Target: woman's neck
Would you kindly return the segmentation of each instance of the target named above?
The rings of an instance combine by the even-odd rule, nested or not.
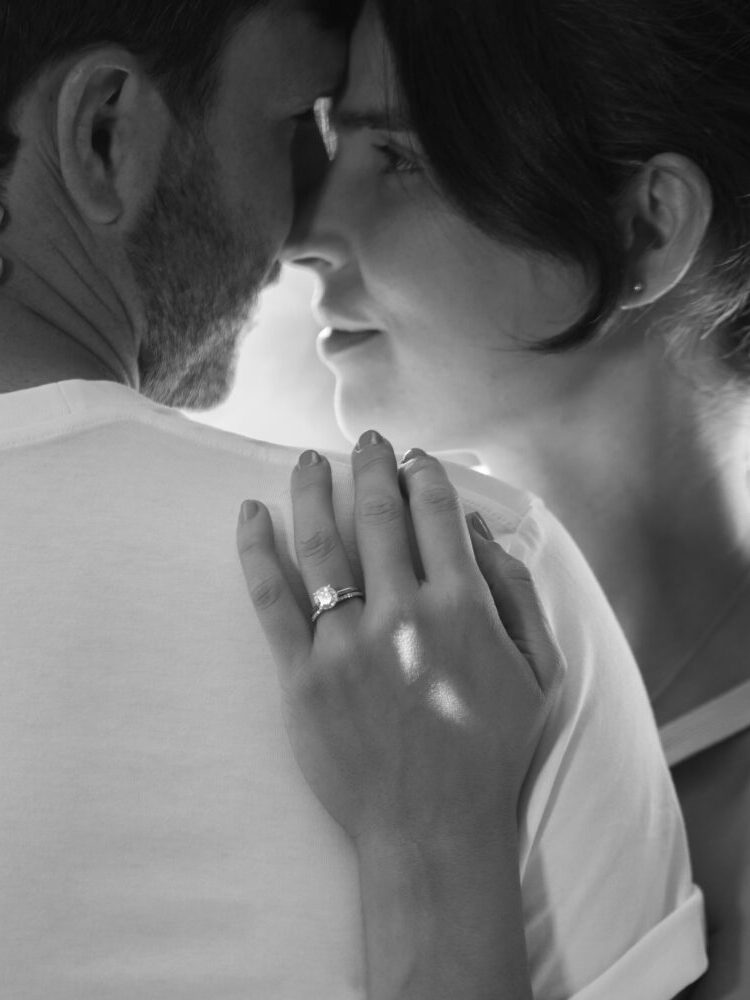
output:
[[[518,484],[540,495],[573,535],[596,573],[627,635],[658,709],[662,691],[666,715],[688,695],[691,657],[711,629],[748,628],[743,647],[750,641],[750,628],[741,624],[749,615],[718,620],[750,572],[750,506],[747,482],[747,454],[750,443],[750,403],[722,401],[722,407],[671,367],[645,355],[655,349],[653,344],[641,359],[622,360],[576,393],[565,413],[549,413],[520,428],[517,436],[506,431],[480,450],[480,458],[492,474]],[[720,694],[734,679],[728,675],[743,668],[739,658],[729,656],[713,678]],[[671,691],[674,673],[680,673],[680,683]]]

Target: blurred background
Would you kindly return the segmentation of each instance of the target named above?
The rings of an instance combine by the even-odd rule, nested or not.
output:
[[[201,413],[187,412],[187,416],[199,422],[258,440],[287,445],[304,450],[311,448],[329,453],[336,452],[350,453],[352,446],[339,431],[335,418],[333,400],[335,382],[332,374],[317,357],[315,343],[320,327],[313,317],[310,306],[316,282],[310,272],[285,265],[279,282],[262,295],[255,321],[242,346],[235,385],[229,399],[218,408]],[[442,457],[482,470],[474,455],[446,451]]]
[[[333,409],[334,378],[317,356],[314,344],[320,328],[313,318],[310,307],[315,281],[309,273],[297,268],[285,267],[279,282],[263,294],[255,322],[242,347],[235,387],[229,399],[218,408],[202,413],[187,413],[191,418],[218,428],[261,440],[304,448],[349,452],[350,445],[338,430]]]

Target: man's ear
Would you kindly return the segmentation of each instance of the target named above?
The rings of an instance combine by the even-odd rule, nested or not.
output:
[[[647,162],[631,182],[621,199],[618,218],[627,251],[627,290],[620,306],[624,309],[637,308],[657,301],[675,287],[691,268],[703,244],[713,211],[713,199],[710,185],[703,171],[687,157],[671,153],[656,156]]]
[[[108,225],[121,222],[135,211],[155,181],[163,141],[169,130],[169,114],[159,93],[134,56],[122,49],[112,48],[90,52],[75,62],[64,77],[57,95],[56,133],[62,178],[69,193],[83,217],[93,224]]]

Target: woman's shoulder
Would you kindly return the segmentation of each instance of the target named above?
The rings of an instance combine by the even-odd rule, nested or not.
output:
[[[503,480],[487,475],[479,469],[449,462],[444,465],[465,506],[470,505],[483,512],[485,507],[493,518],[495,528],[501,532],[516,532],[524,522],[539,501],[534,495]]]
[[[553,607],[562,604],[569,623],[580,619],[580,611],[584,606],[588,610],[586,628],[593,621],[602,623],[610,636],[616,634],[619,644],[621,633],[602,591],[580,549],[567,530],[541,498],[532,493],[472,469],[448,464],[446,467],[466,509],[478,510],[485,518],[500,543],[515,557],[519,559],[530,569],[543,600]]]

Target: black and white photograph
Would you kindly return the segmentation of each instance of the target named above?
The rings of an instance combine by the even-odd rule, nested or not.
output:
[[[0,1000],[750,1000],[750,3],[745,0],[0,0]]]

